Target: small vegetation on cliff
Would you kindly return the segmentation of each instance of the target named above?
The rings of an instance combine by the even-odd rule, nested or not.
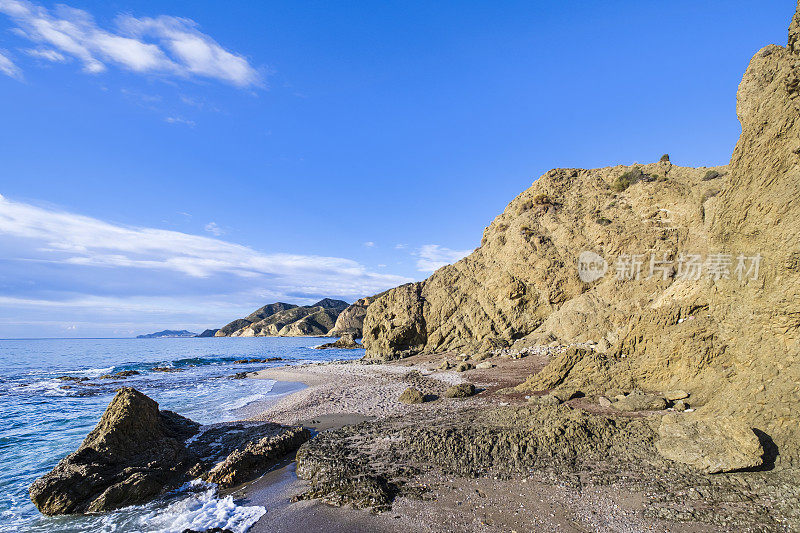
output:
[[[634,168],[634,169],[627,171],[617,178],[610,186],[611,189],[617,192],[621,192],[626,190],[632,185],[640,181],[647,182],[652,182],[657,180],[659,176],[646,174],[640,168]]]
[[[718,178],[722,176],[723,174],[715,170],[709,170],[704,176],[701,181],[710,181]]]

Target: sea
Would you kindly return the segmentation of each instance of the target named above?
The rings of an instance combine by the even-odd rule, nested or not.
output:
[[[69,339],[0,339],[0,532],[181,532],[188,528],[201,531],[217,526],[239,533],[246,531],[267,511],[263,507],[240,505],[233,497],[218,495],[215,485],[193,482],[150,504],[130,507],[111,513],[83,516],[45,517],[38,512],[28,496],[28,488],[33,481],[49,471],[65,456],[77,449],[86,435],[96,424],[118,388],[130,385],[156,400],[162,409],[169,409],[203,424],[248,418],[256,408],[302,386],[259,379],[233,379],[233,374],[276,366],[360,358],[363,350],[316,350],[312,347],[328,341],[318,338],[256,338]],[[105,375],[133,369],[141,374],[122,379],[101,379]],[[235,363],[238,359],[281,357],[282,361],[267,363]],[[170,368],[172,372],[154,371],[153,368]],[[65,380],[65,378],[89,378],[83,381]]]

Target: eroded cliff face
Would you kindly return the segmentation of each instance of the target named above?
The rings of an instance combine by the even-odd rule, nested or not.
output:
[[[403,354],[455,350],[478,352],[487,351],[525,341],[549,342],[553,340],[604,341],[607,345],[617,340],[618,330],[634,313],[653,302],[653,292],[662,292],[676,283],[672,278],[617,282],[612,267],[602,280],[589,285],[578,278],[577,259],[582,252],[591,251],[611,261],[621,254],[673,254],[686,248],[701,249],[707,245],[708,216],[726,179],[724,166],[712,170],[721,176],[703,181],[710,170],[678,167],[666,161],[637,167],[614,167],[593,170],[561,169],[548,172],[509,204],[485,231],[480,248],[460,262],[441,268],[425,281],[394,289],[369,307],[364,328],[364,341],[369,355],[390,358]],[[617,180],[628,171],[641,172],[638,181],[619,193]],[[671,289],[691,299],[698,290],[692,283],[684,283]]]
[[[369,307],[364,326],[364,344],[370,357],[392,358],[418,352],[485,351],[501,346],[519,347],[540,343],[596,342],[596,350],[578,364],[551,369],[561,375],[547,384],[534,376],[518,388],[529,391],[555,386],[593,392],[621,389],[667,390],[678,387],[690,390],[697,410],[688,419],[736,415],[776,444],[780,462],[800,459],[800,435],[797,406],[800,401],[800,105],[800,3],[790,26],[788,47],[767,46],[753,57],[737,93],[737,111],[743,130],[728,167],[695,169],[672,166],[668,161],[643,166],[623,179],[629,166],[590,170],[561,169],[548,172],[517,198],[485,230],[481,246],[467,258],[443,268],[421,283],[394,289]],[[714,254],[730,254],[729,276],[703,276],[695,281],[668,270],[646,280],[650,256],[677,259],[681,254],[702,254],[704,262]],[[582,251],[593,251],[608,261],[609,273],[588,284],[579,278],[576,264]],[[626,254],[644,254],[641,279],[617,279],[615,265]],[[745,272],[742,281],[735,272],[738,256],[760,257],[758,274]]]
[[[367,313],[367,309],[372,303],[385,294],[385,291],[373,296],[359,299],[340,313],[336,320],[335,326],[329,333],[330,336],[336,336],[351,335],[355,338],[361,338],[363,334],[363,323]]]

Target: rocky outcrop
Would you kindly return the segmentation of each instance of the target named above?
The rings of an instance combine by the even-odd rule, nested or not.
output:
[[[50,472],[34,482],[30,489],[31,500],[43,514],[50,515],[98,512],[144,503],[192,478],[203,477],[226,486],[246,481],[262,474],[277,459],[300,446],[310,435],[307,429],[270,423],[229,423],[203,428],[198,424],[173,412],[159,409],[156,402],[133,388],[121,388],[110,403],[97,426],[89,433],[77,451],[67,456]]]
[[[205,330],[196,336],[199,338],[203,338],[214,337],[219,330],[220,329],[207,329]]]
[[[385,291],[376,295],[358,300],[342,311],[338,317],[334,328],[330,333],[331,336],[341,336],[347,334],[351,334],[356,338],[361,338],[363,335],[363,323],[366,316],[367,309],[370,304],[385,294]]]
[[[658,431],[660,437],[655,446],[660,454],[670,460],[691,465],[704,472],[715,473],[754,468],[763,465],[764,449],[752,428],[737,418],[723,417],[710,420],[692,421],[678,415],[672,414],[663,417]]]
[[[339,339],[334,342],[330,343],[326,343],[322,345],[315,347],[317,349],[360,349],[364,347],[356,341],[354,334],[350,333],[345,333]]]
[[[219,330],[215,336],[251,337],[258,336],[326,336],[333,329],[339,314],[348,307],[347,302],[326,298],[310,306],[297,306],[292,304],[280,303],[270,304],[259,309],[245,318],[234,321]]]
[[[459,262],[439,269],[425,281],[391,290],[368,308],[364,329],[364,344],[369,354],[382,358],[393,358],[414,353],[447,351],[486,352],[513,345],[524,339],[534,342],[604,340],[609,345],[630,316],[651,305],[654,293],[663,293],[674,279],[641,279],[636,283],[618,284],[611,264],[607,276],[591,285],[580,280],[576,265],[582,251],[593,251],[611,262],[621,253],[673,253],[688,244],[703,245],[695,236],[702,235],[714,195],[727,179],[703,182],[707,169],[679,168],[665,161],[638,167],[641,173],[655,180],[639,180],[620,193],[611,186],[633,168],[621,166],[595,170],[561,169],[548,172],[517,198],[486,229],[479,249]],[[686,283],[684,293],[692,288]]]
[[[535,376],[518,390],[540,390],[546,379],[551,386],[597,394],[612,390],[661,391],[679,389],[691,392],[694,412],[683,415],[689,422],[731,416],[773,438],[783,462],[800,460],[800,426],[795,406],[800,402],[800,267],[800,179],[800,16],[798,12],[791,23],[788,47],[769,45],[754,56],[738,90],[736,109],[743,129],[729,166],[697,169],[674,166],[667,159],[651,164],[590,170],[562,169],[549,171],[509,204],[485,231],[479,249],[453,265],[441,268],[425,281],[391,290],[367,308],[363,342],[370,357],[388,359],[423,352],[465,351],[484,352],[511,345],[516,349],[538,344],[593,342],[591,353],[571,359],[556,358],[540,377]],[[681,254],[699,254],[706,269],[727,260],[727,268],[715,276],[708,269],[699,280],[685,275],[686,262],[680,263]],[[577,267],[584,251],[598,254],[596,277],[582,278]],[[745,270],[736,273],[740,256],[746,259]],[[750,270],[757,256],[761,271]]]
[[[427,342],[427,331],[424,312],[424,301],[422,295],[423,283],[410,283],[391,290],[370,305],[364,323],[364,343],[369,355],[375,355],[389,357],[399,357],[416,354],[425,349]]]

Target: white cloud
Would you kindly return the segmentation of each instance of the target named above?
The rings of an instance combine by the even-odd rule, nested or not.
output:
[[[204,228],[206,232],[210,233],[216,236],[220,236],[225,232],[213,221],[206,224]]]
[[[118,17],[116,31],[100,28],[88,12],[66,6],[58,6],[52,11],[25,0],[0,0],[0,11],[12,19],[17,26],[17,34],[31,41],[48,47],[48,59],[58,57],[52,54],[74,57],[83,63],[84,71],[95,74],[105,71],[108,64],[114,64],[135,72],[184,77],[202,77],[216,79],[241,87],[261,85],[261,77],[245,58],[224,49],[211,37],[199,31],[197,23],[189,19],[161,16],[154,18],[138,18],[128,15]]]
[[[406,244],[396,244],[393,249],[400,250],[408,248]]]
[[[3,50],[0,50],[0,72],[10,77],[18,80],[22,80],[22,71],[10,58],[5,55]]]
[[[165,117],[165,121],[170,124],[182,124],[187,126],[192,127],[196,126],[196,122],[191,120],[185,119],[181,117],[176,117],[170,116],[172,117]]]
[[[137,19],[131,15],[119,18],[120,27],[137,37],[143,38],[150,37],[156,40],[164,47],[170,51],[172,55],[189,73],[221,79],[239,86],[257,85],[260,81],[260,76],[249,64],[245,58],[227,51],[211,38],[199,31],[197,23],[189,19],[164,16]]]
[[[335,257],[281,253],[263,253],[249,247],[213,238],[154,228],[123,226],[76,214],[44,208],[10,200],[0,196],[0,237],[6,238],[6,246],[12,253],[4,252],[6,260],[27,260],[85,267],[141,269],[177,273],[193,279],[227,275],[252,280],[253,286],[259,285],[276,294],[351,295],[373,294],[411,280],[400,276],[372,272],[353,260]]]
[[[26,53],[31,56],[40,59],[46,60],[52,62],[66,62],[67,58],[62,54],[53,49],[45,48],[41,48],[37,49],[33,48],[25,50]]]
[[[371,241],[367,241],[363,243],[363,246],[368,247],[368,248],[375,247],[375,242]]]
[[[417,269],[422,272],[432,272],[446,265],[456,262],[470,254],[473,250],[454,250],[434,244],[423,245],[415,254],[420,257],[417,262]]]

